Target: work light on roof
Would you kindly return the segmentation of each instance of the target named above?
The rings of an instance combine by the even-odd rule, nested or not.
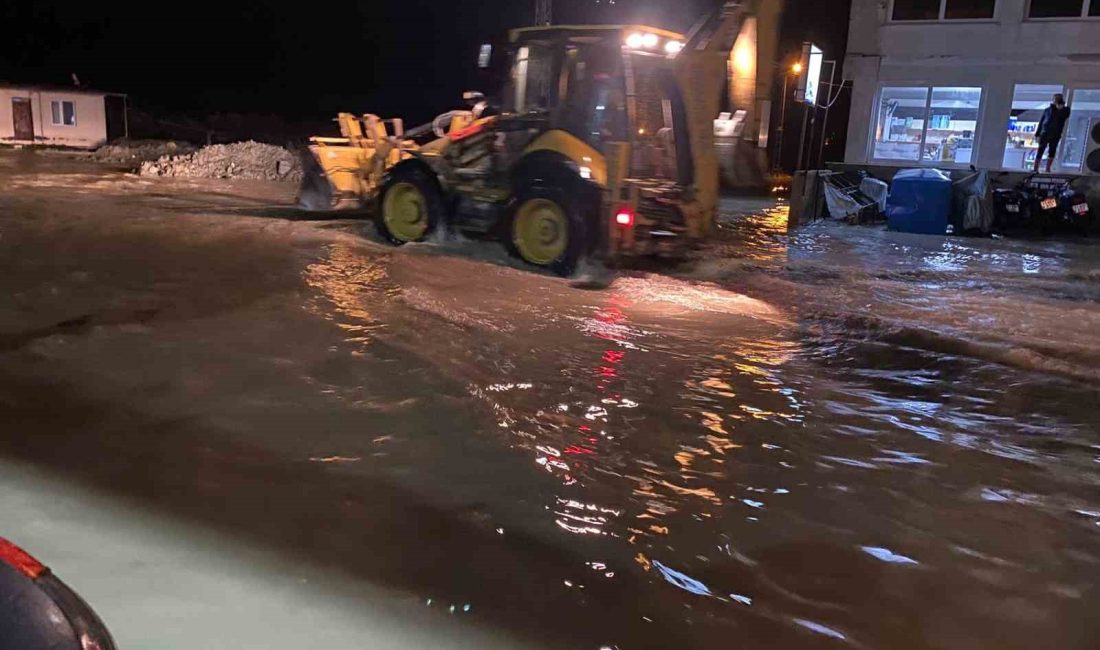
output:
[[[627,36],[625,43],[629,49],[638,50],[657,50],[661,43],[661,39],[658,34],[650,32],[633,32]]]

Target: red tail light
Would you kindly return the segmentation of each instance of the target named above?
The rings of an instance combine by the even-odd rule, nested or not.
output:
[[[625,228],[633,227],[635,223],[635,214],[630,208],[624,207],[619,209],[615,216],[615,221],[618,226]]]
[[[32,579],[36,579],[46,572],[47,568],[31,556],[17,546],[5,539],[0,538],[0,562],[7,564],[26,576]]]

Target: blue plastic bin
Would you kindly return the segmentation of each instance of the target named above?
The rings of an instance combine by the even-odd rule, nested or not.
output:
[[[887,202],[886,215],[889,228],[901,232],[944,235],[949,233],[952,207],[953,186],[951,180],[944,172],[934,169],[911,169],[901,171],[894,177]]]

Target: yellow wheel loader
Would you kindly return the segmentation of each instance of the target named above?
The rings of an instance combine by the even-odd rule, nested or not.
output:
[[[406,132],[400,120],[340,115],[342,138],[313,138],[311,151],[320,171],[320,207],[372,206],[380,233],[395,244],[421,241],[439,227],[500,238],[514,254],[531,264],[566,274],[586,255],[611,261],[620,256],[670,253],[707,235],[714,221],[718,194],[718,164],[713,135],[713,119],[719,112],[729,54],[751,9],[748,3],[731,2],[699,23],[688,36],[645,26],[552,26],[518,29],[510,32],[509,76],[496,107],[468,92],[474,109],[443,114],[431,124]]]

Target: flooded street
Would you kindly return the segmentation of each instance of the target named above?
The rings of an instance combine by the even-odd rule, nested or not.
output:
[[[588,291],[518,266],[489,242],[386,248],[361,221],[314,221],[289,208],[294,189],[261,183],[144,179],[73,161],[4,153],[0,165],[0,534],[29,549],[86,597],[125,648],[352,647],[440,647],[661,648],[1090,648],[1100,632],[1100,389],[1100,247],[1095,242],[946,239],[819,223],[787,236],[785,207],[775,201],[726,201],[717,239],[689,262],[665,273],[624,272],[606,290]]]

